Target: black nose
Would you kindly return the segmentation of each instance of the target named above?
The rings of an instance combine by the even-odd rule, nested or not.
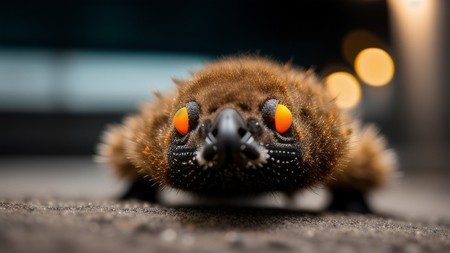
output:
[[[232,162],[239,163],[248,160],[255,160],[260,157],[260,153],[254,140],[252,135],[248,130],[247,125],[239,113],[235,109],[229,108],[224,108],[219,114],[214,121],[205,141],[205,146],[203,152],[203,158],[209,161],[216,160],[222,162]]]

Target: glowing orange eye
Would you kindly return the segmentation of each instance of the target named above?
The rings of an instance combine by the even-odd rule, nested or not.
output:
[[[181,135],[185,135],[188,133],[189,127],[189,120],[188,111],[186,107],[183,107],[176,112],[173,119],[174,125],[176,129]]]
[[[279,104],[278,104],[276,108],[275,114],[274,118],[275,128],[278,133],[283,133],[287,131],[290,127],[292,123],[292,115],[290,111],[286,106]]]

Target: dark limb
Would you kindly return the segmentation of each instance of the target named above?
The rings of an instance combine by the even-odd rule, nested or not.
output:
[[[148,180],[149,179],[136,179],[129,187],[127,191],[119,198],[122,200],[134,199],[151,202],[154,203],[158,203],[159,201],[158,196],[159,186],[153,182]]]
[[[372,213],[371,209],[368,203],[366,194],[365,192],[352,189],[335,188],[330,190],[331,196],[331,201],[326,210],[332,211],[349,212],[366,214],[368,213]]]

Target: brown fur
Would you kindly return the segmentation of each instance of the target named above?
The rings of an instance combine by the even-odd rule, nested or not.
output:
[[[176,80],[178,90],[166,95],[159,96],[154,102],[143,106],[138,114],[128,117],[122,126],[110,128],[100,147],[100,155],[113,166],[120,176],[135,177],[139,174],[148,177],[163,186],[170,185],[167,176],[168,165],[167,152],[173,130],[172,117],[177,110],[191,101],[196,101],[201,107],[200,123],[207,119],[214,119],[220,108],[229,107],[236,109],[244,119],[254,118],[261,119],[260,111],[262,103],[269,98],[275,98],[292,110],[296,136],[303,147],[303,158],[307,164],[317,168],[327,168],[310,171],[308,185],[322,182],[334,187],[347,187],[366,190],[383,184],[390,176],[393,164],[381,162],[387,154],[383,140],[368,130],[361,132],[358,126],[351,131],[349,120],[337,106],[319,81],[311,71],[304,72],[289,65],[282,65],[266,59],[253,57],[236,57],[220,60],[205,66],[203,70],[193,74],[192,80],[184,81]],[[269,143],[274,141],[274,136],[266,132],[262,137],[262,142]],[[197,145],[204,141],[198,138],[190,138],[188,144]]]
[[[326,184],[332,188],[342,188],[366,191],[382,187],[389,183],[393,178],[393,176],[399,176],[396,170],[397,164],[397,160],[395,152],[387,147],[386,141],[383,137],[379,136],[375,127],[371,125],[366,126],[362,128],[359,121],[352,122],[353,133],[351,135],[351,143],[346,166],[341,169],[335,170],[329,178]]]

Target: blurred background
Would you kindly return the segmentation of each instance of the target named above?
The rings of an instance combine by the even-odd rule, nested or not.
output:
[[[174,88],[170,78],[188,78],[190,70],[200,69],[202,65],[219,57],[244,53],[257,54],[315,70],[325,82],[328,89],[338,97],[338,104],[368,122],[375,122],[397,152],[404,176],[403,183],[374,197],[381,209],[424,215],[430,212],[449,218],[450,162],[450,105],[446,102],[450,91],[450,28],[450,2],[443,0],[405,0],[275,1],[271,2],[253,1],[102,1],[42,1],[21,0],[0,2],[0,196],[37,195],[109,197],[124,187],[91,161],[101,132],[107,124],[119,122],[126,113],[135,112],[139,103],[153,100],[151,89],[164,91]],[[409,195],[409,201],[397,202]]]

